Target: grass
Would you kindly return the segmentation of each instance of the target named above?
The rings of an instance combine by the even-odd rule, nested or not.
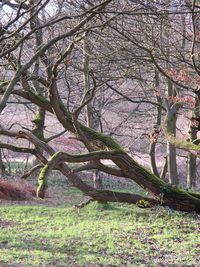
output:
[[[74,188],[69,186],[63,178],[59,178],[55,176],[51,181],[51,198],[43,201],[39,200],[35,200],[31,202],[11,202],[2,203],[0,207],[0,266],[17,266],[22,267],[41,266],[89,266],[184,266],[199,266],[200,254],[200,217],[195,214],[180,213],[171,210],[158,207],[151,209],[141,209],[133,205],[121,204],[110,204],[104,205],[94,202],[80,210],[75,208],[74,205],[82,201],[84,197],[81,192]],[[138,187],[134,189],[138,192]]]

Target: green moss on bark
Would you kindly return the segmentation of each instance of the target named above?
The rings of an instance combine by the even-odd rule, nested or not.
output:
[[[38,178],[38,182],[37,195],[39,197],[44,198],[46,189],[48,188],[48,181],[47,177],[48,177],[46,174],[48,169],[48,165],[47,165],[43,168],[42,169]]]

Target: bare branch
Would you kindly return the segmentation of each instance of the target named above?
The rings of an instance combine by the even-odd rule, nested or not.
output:
[[[37,151],[34,149],[29,148],[25,147],[19,147],[8,144],[2,143],[0,141],[0,148],[2,148],[14,151],[15,152],[25,153],[29,153],[35,155],[37,154]]]
[[[38,164],[36,165],[29,170],[28,172],[24,173],[21,177],[21,179],[26,179],[36,171],[42,168],[44,165],[40,164]]]

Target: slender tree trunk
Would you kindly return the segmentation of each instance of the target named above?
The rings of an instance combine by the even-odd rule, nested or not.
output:
[[[169,183],[172,184],[177,185],[179,181],[178,180],[177,164],[176,153],[176,147],[173,145],[168,141],[167,142],[167,161],[168,175]],[[168,63],[167,61],[166,66],[169,70],[171,68],[170,63],[169,65],[171,54],[170,47],[171,29],[170,24],[171,24],[169,15],[166,15],[167,20],[164,20],[164,28],[163,33],[164,33],[163,37],[165,48],[166,46],[166,52]],[[173,116],[170,115],[168,120],[168,126],[171,130],[171,131],[175,136],[176,132],[176,124],[177,116],[173,112]],[[167,79],[167,98],[172,98],[176,96],[176,92],[170,79]],[[170,110],[173,105],[173,99],[171,103],[169,99],[165,99],[166,105],[169,113],[171,112]],[[169,5],[169,9],[171,4],[171,0],[166,0],[165,3]]]
[[[179,183],[178,176],[177,166],[176,151],[176,147],[173,145],[168,141],[167,142],[167,157],[168,175],[169,183],[172,184],[176,185]],[[176,125],[177,117],[175,112],[172,116],[167,116],[171,119],[168,119],[168,127],[174,135],[175,137],[176,135]],[[173,88],[172,82],[169,80],[168,81],[168,89],[167,87],[168,92],[168,96],[173,98],[174,97],[176,96],[176,93],[174,89]],[[172,104],[169,104],[169,113],[171,112],[170,109],[172,108]],[[178,110],[177,108],[176,113]]]
[[[5,175],[5,166],[3,162],[2,153],[2,149],[0,149],[0,178]]]
[[[165,162],[161,171],[160,176],[163,180],[166,180],[166,175],[168,170],[167,157],[167,156],[163,158],[165,158]]]
[[[189,130],[190,141],[194,143],[194,144],[198,144],[197,138],[198,138],[197,134],[200,129],[199,125],[200,123],[200,92],[198,91],[196,92],[195,101],[195,105],[194,109],[192,113],[192,117],[190,121]],[[188,153],[187,164],[187,187],[190,188],[195,188],[197,183],[197,160],[196,156],[195,156],[190,153]],[[195,45],[197,48],[197,52],[196,50],[197,53],[198,51],[196,63],[199,68],[200,56],[199,50],[200,48],[200,38],[198,34],[195,37],[196,40]],[[200,24],[199,20],[200,18],[199,14],[193,14],[194,18],[194,22],[195,32],[199,33],[200,28]]]
[[[155,127],[158,128],[161,126],[162,110],[161,104],[162,104],[161,96],[159,94],[159,73],[155,68],[155,87],[156,97],[157,103],[161,106],[157,106],[156,109],[156,123]],[[151,170],[156,176],[160,176],[159,175],[156,162],[156,145],[157,141],[155,142],[151,142],[149,149],[150,160],[151,166]],[[156,130],[155,128],[154,130]]]
[[[196,156],[195,156],[191,154],[188,155],[187,164],[187,188],[195,188],[197,183],[197,175],[196,177],[197,168],[196,164],[197,164],[196,160]],[[190,137],[191,139],[191,134]]]
[[[176,153],[176,149],[174,145],[171,145],[168,141],[167,145],[167,149],[168,167],[169,183],[172,184],[177,185],[179,183],[177,170]]]
[[[37,111],[36,112],[33,120],[31,121],[34,123],[34,127],[32,131],[33,134],[38,138],[43,141],[45,141],[44,134],[45,114],[45,110],[40,107],[37,107]],[[48,68],[48,61],[45,55],[43,57],[39,59],[35,62],[34,69],[33,71],[34,75],[39,76],[40,68],[40,59],[45,66],[47,70]],[[39,29],[39,30],[35,32],[35,40],[36,50],[42,45],[43,41],[43,33],[42,29]],[[43,88],[37,80],[33,80],[33,85],[38,94],[39,95],[43,96],[44,95]],[[33,17],[35,18],[34,19],[30,21],[30,26],[32,30],[36,27],[40,27],[40,21],[37,13],[37,15]],[[43,154],[43,150],[40,146],[36,146],[36,149],[42,154]],[[38,164],[40,162],[36,159],[33,164],[34,166]],[[33,6],[35,2],[36,1],[32,0],[30,2],[31,6]],[[32,15],[34,14],[33,13],[37,7],[35,9],[34,7],[30,13]]]
[[[190,122],[189,129],[190,141],[191,141],[195,144],[199,144],[198,137],[198,135],[197,134],[200,129],[200,92],[197,91],[196,94],[195,101],[195,105]],[[197,160],[196,156],[190,153],[188,153],[187,166],[187,187],[190,188],[194,187],[195,188],[197,184]]]
[[[93,173],[94,188],[97,189],[103,189],[102,179],[100,175],[100,172],[97,170],[96,169]]]
[[[89,48],[87,42],[87,37],[86,35],[83,41],[83,71],[84,89],[84,94],[87,94],[90,89],[90,85],[89,66]],[[90,129],[95,129],[94,116],[95,116],[94,113],[92,105],[92,104],[91,100],[86,106],[86,113],[87,127],[92,128]],[[103,187],[102,180],[100,176],[100,172],[98,171],[94,171],[93,173],[93,177],[94,187],[97,189],[102,189]]]

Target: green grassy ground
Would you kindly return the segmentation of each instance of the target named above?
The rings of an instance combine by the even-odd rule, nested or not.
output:
[[[43,201],[39,200],[34,200],[30,202],[2,202],[0,206],[0,266],[25,266],[29,267],[48,266],[66,266],[139,266],[200,266],[200,218],[198,215],[175,212],[171,210],[157,207],[152,209],[141,209],[133,205],[117,204],[109,204],[105,206],[100,205],[94,202],[80,210],[73,206],[82,201],[84,197],[80,192],[66,184],[63,180],[53,180],[49,199]]]

